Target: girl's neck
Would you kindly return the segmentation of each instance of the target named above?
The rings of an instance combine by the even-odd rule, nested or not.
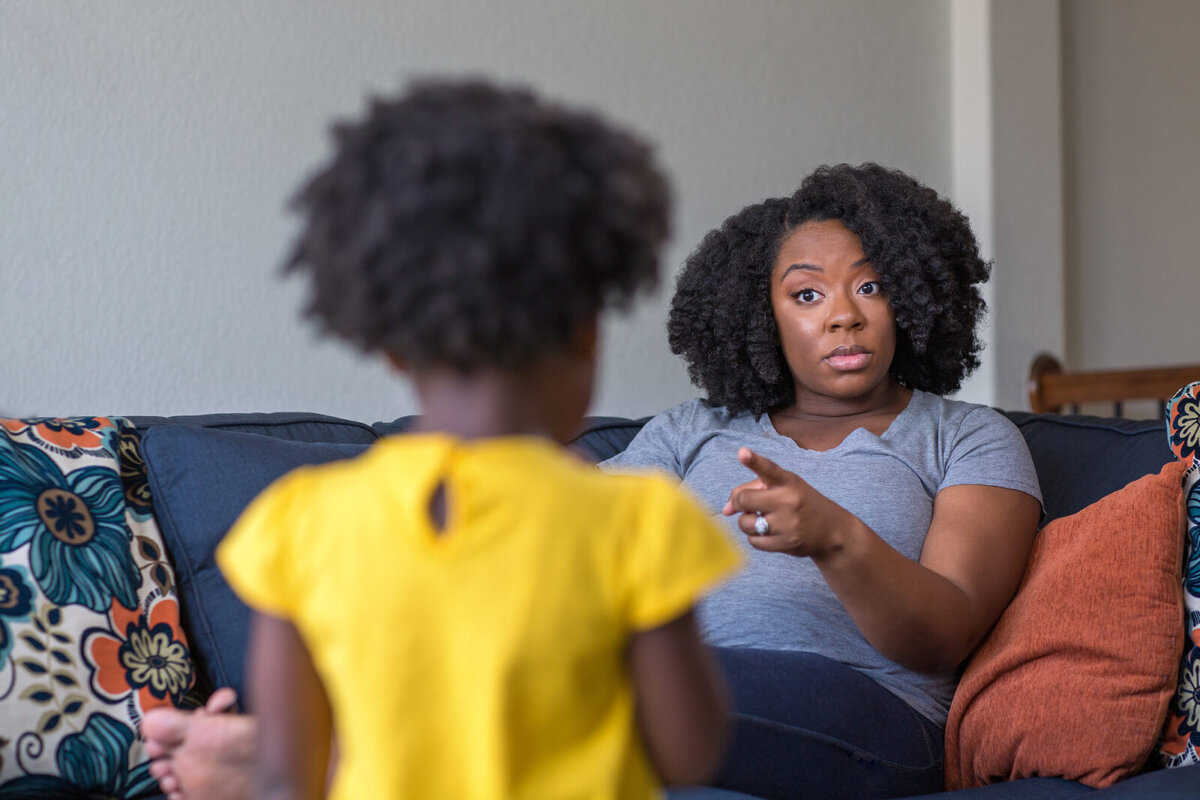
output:
[[[534,412],[533,405],[515,381],[506,376],[492,372],[485,374],[475,373],[468,375],[444,373],[416,378],[417,390],[422,405],[422,417],[413,430],[443,432],[464,439],[522,435],[549,435],[548,427],[542,416]]]
[[[412,375],[422,409],[421,419],[413,429],[417,432],[442,432],[464,440],[510,436],[542,436],[561,442],[566,440],[579,424],[586,409],[586,398],[580,403],[571,401],[572,392],[563,385],[564,377],[561,367],[538,366],[517,371],[480,369],[465,373],[446,369],[415,371]]]

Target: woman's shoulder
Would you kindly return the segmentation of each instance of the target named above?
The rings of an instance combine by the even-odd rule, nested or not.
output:
[[[937,485],[976,484],[1020,490],[1040,500],[1041,495],[1034,465],[1023,434],[1007,416],[993,407],[924,393],[920,403],[938,418],[936,435],[930,438],[930,453],[936,452],[942,475]]]
[[[924,413],[923,425],[932,427],[936,432],[935,440],[946,458],[967,453],[994,452],[1008,454],[1015,458],[1028,459],[1028,451],[1024,437],[1015,424],[999,410],[989,406],[921,392],[913,392],[918,414]]]
[[[758,417],[748,412],[732,413],[725,407],[712,404],[701,398],[694,398],[657,414],[648,421],[642,430],[646,438],[670,441],[685,449],[707,440],[719,432],[730,432],[747,434],[759,431]]]
[[[1014,427],[1010,420],[995,408],[982,404],[950,398],[914,389],[911,405],[917,415],[936,420],[940,426],[958,427],[968,423],[971,427],[980,426],[986,427],[997,426],[1003,428]]]
[[[694,455],[713,437],[727,431],[751,430],[756,423],[756,418],[748,414],[731,414],[726,408],[713,405],[698,397],[665,410],[648,420],[624,451],[603,463],[607,467],[634,466],[656,466],[681,477]]]
[[[662,425],[669,425],[683,429],[689,429],[719,427],[727,427],[732,421],[750,418],[750,414],[732,414],[723,406],[714,405],[702,398],[693,398],[661,412],[653,417],[647,424],[654,423]]]

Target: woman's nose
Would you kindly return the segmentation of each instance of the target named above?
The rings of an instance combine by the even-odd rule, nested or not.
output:
[[[829,307],[830,312],[826,322],[827,328],[832,331],[849,329],[854,330],[862,328],[865,323],[865,318],[853,297],[835,294]]]

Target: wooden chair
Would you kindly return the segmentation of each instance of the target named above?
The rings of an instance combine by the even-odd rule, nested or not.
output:
[[[1164,414],[1167,401],[1183,386],[1200,379],[1200,364],[1182,366],[1123,370],[1110,370],[1067,372],[1055,357],[1043,352],[1034,359],[1029,372],[1029,399],[1032,410],[1037,413],[1062,413],[1063,405],[1070,405],[1073,414],[1079,414],[1081,405],[1091,403],[1109,403],[1112,407],[1112,416],[1123,417],[1125,401],[1157,400],[1160,417]]]

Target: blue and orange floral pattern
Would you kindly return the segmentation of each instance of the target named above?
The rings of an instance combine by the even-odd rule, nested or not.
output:
[[[153,707],[180,704],[194,682],[195,676],[188,646],[181,629],[178,604],[174,597],[155,597],[145,612],[127,609],[115,603],[110,613],[111,627],[94,628],[84,633],[82,648],[91,674],[91,688],[97,695],[115,703],[125,702],[133,694],[140,716]]]
[[[115,470],[99,466],[83,466],[66,473],[45,453],[32,444],[12,443],[0,449],[0,554],[30,545],[30,565],[39,587],[53,603],[64,604],[80,603],[97,612],[106,612],[114,598],[128,606],[136,606],[136,589],[141,580],[128,554],[132,535],[125,521],[124,490]]]
[[[113,419],[102,417],[76,417],[72,418],[35,418],[14,420],[8,419],[0,420],[0,426],[13,434],[24,434],[41,448],[54,454],[70,458],[77,458],[88,452],[111,458],[110,450],[112,438],[118,430]]]
[[[141,454],[140,433],[128,421],[118,418],[119,439],[117,444],[119,455],[119,471],[125,491],[125,500],[128,513],[139,521],[152,519],[153,512],[146,464]]]
[[[155,792],[155,783],[148,773],[148,757],[136,731],[145,712],[155,706],[192,704],[195,669],[181,623],[173,573],[154,516],[138,432],[124,419],[83,417],[66,419],[0,420],[0,800],[74,796],[132,798]]]
[[[1200,447],[1200,381],[1181,388],[1168,404],[1166,418],[1169,443],[1176,456],[1191,465],[1183,479],[1187,527],[1183,565],[1183,596],[1186,613],[1186,636],[1176,691],[1171,702],[1159,747],[1159,760],[1164,766],[1173,767],[1200,764],[1200,458],[1196,457]]]
[[[1170,445],[1177,458],[1191,463],[1200,447],[1200,381],[1184,387],[1173,397],[1168,405],[1166,413]]]
[[[1185,505],[1186,512],[1188,519],[1190,525],[1200,527],[1200,489],[1194,484],[1187,493]]]
[[[1200,522],[1193,517],[1194,506],[1200,506],[1200,482],[1196,482],[1192,486],[1189,494],[1188,507],[1190,519],[1186,538],[1183,583],[1186,597],[1200,598]]]
[[[1200,763],[1200,642],[1193,639],[1192,646],[1185,648],[1185,654],[1181,663],[1177,688],[1168,711],[1168,715],[1159,748],[1160,763],[1168,767],[1183,766]],[[1200,623],[1200,614],[1192,616],[1193,625]]]
[[[55,751],[56,772],[52,774],[26,774],[0,786],[0,800],[27,800],[33,798],[78,797],[83,792],[89,797],[120,798],[138,798],[157,791],[157,783],[149,774],[147,761],[131,769],[128,762],[136,740],[133,731],[117,720],[104,714],[96,713],[90,715],[83,730],[63,737]]]
[[[28,620],[32,607],[33,590],[29,586],[25,570],[20,566],[6,567],[0,566],[0,669],[3,669],[13,645],[13,637],[8,624],[24,622]]]

